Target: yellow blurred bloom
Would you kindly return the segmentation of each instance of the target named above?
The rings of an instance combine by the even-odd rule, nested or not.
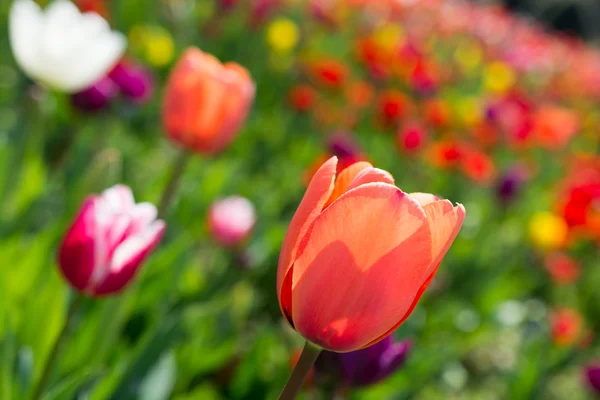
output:
[[[467,126],[473,126],[477,124],[482,118],[482,111],[481,104],[479,99],[475,97],[464,97],[457,100],[455,106],[456,113],[462,123]]]
[[[484,87],[491,92],[499,93],[503,93],[510,89],[514,84],[516,78],[514,72],[507,64],[500,62],[493,62],[486,66],[483,79],[484,81]]]
[[[391,51],[397,48],[398,45],[402,43],[404,37],[404,33],[402,29],[399,25],[393,24],[389,24],[384,26],[377,30],[374,34],[374,40],[376,44],[385,50]]]
[[[480,65],[483,55],[481,48],[479,44],[473,41],[465,41],[459,45],[454,54],[454,58],[458,65],[464,70],[468,72],[471,72]]]
[[[266,35],[266,41],[272,50],[283,53],[291,50],[298,44],[300,33],[298,26],[291,20],[286,18],[277,18],[271,22],[267,28]]]
[[[168,30],[158,26],[136,25],[129,31],[129,42],[131,46],[141,54],[149,64],[155,67],[163,67],[169,64],[173,59],[175,51],[175,44],[173,39]]]
[[[529,220],[529,231],[531,239],[534,245],[542,250],[550,250],[558,248],[565,244],[568,232],[568,227],[564,219],[550,212],[538,212]]]

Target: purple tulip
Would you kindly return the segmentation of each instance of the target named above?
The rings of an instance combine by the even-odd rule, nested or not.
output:
[[[69,229],[59,250],[58,261],[62,274],[75,289],[91,296],[100,296],[120,292],[135,277],[142,263],[160,241],[165,229],[165,223],[161,220],[157,220],[157,211],[155,206],[149,203],[135,203],[131,190],[127,186],[118,185],[104,191],[101,195],[88,197],[84,202],[75,220]]]
[[[154,88],[152,76],[148,71],[134,64],[125,62],[122,61],[114,67],[108,76],[118,87],[121,93],[133,102],[142,103],[146,101],[151,97]]]
[[[505,172],[499,179],[497,183],[496,192],[498,198],[501,203],[505,205],[509,204],[515,197],[518,193],[522,185],[525,180],[526,174],[524,169],[520,167],[513,167]]]
[[[90,87],[79,92],[71,95],[71,102],[73,106],[82,111],[87,112],[97,112],[107,107],[114,98],[118,95],[119,89],[112,80],[107,77],[104,77]]]
[[[585,376],[589,385],[596,393],[596,394],[600,396],[600,363],[596,363],[588,366],[585,370]]]
[[[341,380],[344,385],[355,387],[371,385],[385,379],[403,365],[412,344],[408,341],[396,342],[389,336],[377,343],[367,348],[347,353],[338,353],[323,351],[315,363],[315,375],[317,379],[327,380],[332,378]]]

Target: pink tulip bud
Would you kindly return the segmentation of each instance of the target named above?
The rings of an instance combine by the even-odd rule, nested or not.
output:
[[[121,291],[133,279],[142,263],[159,242],[165,229],[165,223],[161,220],[157,220],[157,211],[155,206],[149,203],[135,203],[131,189],[123,185],[117,185],[104,191],[101,195],[88,197],[84,202],[77,216],[69,229],[59,250],[58,262],[63,275],[75,289],[93,296],[107,295]]]
[[[255,211],[254,207],[248,199],[240,196],[232,196],[213,202],[209,212],[209,226],[211,234],[218,243],[226,247],[234,247],[244,240],[250,233],[256,222]]]

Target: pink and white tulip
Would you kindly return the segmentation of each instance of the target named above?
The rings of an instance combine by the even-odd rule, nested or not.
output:
[[[165,223],[161,220],[157,220],[157,208],[149,203],[135,203],[130,187],[117,185],[106,190],[102,194],[88,197],[84,202],[77,216],[68,231],[59,250],[58,261],[62,274],[75,289],[91,296],[109,295],[123,290],[136,275],[143,262],[160,241],[165,229]]]
[[[256,222],[255,209],[251,202],[246,198],[239,196],[232,196],[216,201],[211,205],[209,212],[209,228],[212,235],[217,242],[223,246],[228,247],[235,247],[248,237]]]

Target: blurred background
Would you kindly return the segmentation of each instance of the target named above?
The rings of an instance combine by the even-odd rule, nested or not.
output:
[[[169,72],[187,46],[196,46],[224,61],[235,61],[249,69],[258,90],[251,114],[233,144],[218,157],[196,156],[189,161],[167,218],[167,234],[132,286],[121,295],[99,300],[86,299],[52,381],[51,399],[275,399],[288,377],[302,340],[282,319],[275,291],[276,267],[283,236],[312,174],[325,159],[336,154],[344,166],[363,159],[391,172],[405,192],[428,192],[466,205],[467,218],[435,279],[411,317],[394,334],[394,341],[411,341],[404,360],[385,377],[369,385],[343,380],[333,366],[314,373],[301,396],[305,399],[590,399],[600,390],[600,378],[593,368],[600,359],[600,252],[600,54],[595,47],[600,33],[600,4],[592,1],[511,1],[505,2],[315,0],[76,0],[78,8],[99,13],[129,39],[125,62],[144,75],[136,90],[115,97],[100,90],[68,96],[49,90],[28,79],[14,61],[7,33],[0,37],[0,399],[22,399],[29,392],[65,319],[70,290],[55,265],[57,246],[85,197],[121,182],[131,187],[137,200],[158,203],[178,152],[161,130],[161,98]],[[256,225],[233,246],[223,244],[210,225],[208,215],[213,201],[231,195],[245,196],[255,207]],[[0,31],[7,32],[10,0],[0,4]]]

